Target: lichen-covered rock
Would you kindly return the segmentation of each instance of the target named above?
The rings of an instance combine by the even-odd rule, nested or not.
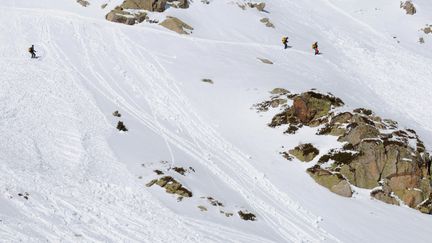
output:
[[[290,154],[294,156],[299,160],[303,162],[309,162],[313,160],[319,153],[319,150],[316,148],[311,144],[302,144],[289,151]]]
[[[409,0],[409,1],[402,2],[401,0],[400,4],[400,8],[404,9],[406,12],[406,14],[410,15],[414,15],[416,13],[416,9],[413,3]]]
[[[314,166],[314,167],[307,169],[307,171],[316,182],[321,185],[327,188],[331,191],[339,195],[346,197],[351,197],[352,195],[352,191],[350,185],[342,175],[338,173],[333,173],[328,170],[323,169],[318,165]]]
[[[374,190],[371,192],[371,196],[376,199],[386,203],[389,204],[395,205],[399,205],[399,203],[397,199],[384,191],[385,190],[379,189],[378,190]]]
[[[168,29],[176,32],[180,34],[184,34],[186,35],[190,34],[193,29],[193,28],[179,19],[175,17],[167,16],[167,17],[160,25]]]
[[[422,142],[414,131],[410,129],[399,129],[397,122],[387,119],[382,119],[370,110],[362,108],[356,109],[350,112],[346,111],[338,112],[338,108],[344,104],[341,100],[331,95],[320,94],[314,91],[311,91],[297,95],[283,92],[276,99],[287,98],[293,100],[293,104],[274,116],[269,126],[274,127],[284,125],[288,125],[287,133],[293,133],[305,126],[311,127],[320,126],[317,130],[317,135],[330,135],[338,137],[338,141],[344,143],[342,149],[332,149],[320,158],[316,166],[308,169],[308,173],[319,183],[335,193],[346,195],[350,195],[351,189],[349,185],[353,185],[361,188],[372,189],[371,196],[386,203],[398,205],[402,203],[410,207],[419,209],[424,212],[429,212],[427,200],[432,192],[431,179],[431,158]],[[294,150],[289,152],[300,158],[305,156]]]

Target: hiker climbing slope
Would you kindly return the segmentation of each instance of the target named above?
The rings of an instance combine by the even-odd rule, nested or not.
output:
[[[34,48],[34,45],[32,45],[28,50],[31,55],[31,58],[38,58],[36,56],[36,52]]]
[[[288,47],[287,43],[288,45],[288,36],[287,38],[286,36],[282,38],[282,42],[284,46],[284,49],[287,49]]]
[[[312,48],[315,52],[315,55],[319,55],[320,53],[318,47],[318,42],[314,42],[316,43],[313,43]]]

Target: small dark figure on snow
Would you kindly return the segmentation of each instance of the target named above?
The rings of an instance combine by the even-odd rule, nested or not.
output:
[[[38,58],[36,56],[36,52],[34,48],[34,45],[32,45],[28,50],[31,55],[31,58]]]
[[[315,55],[319,55],[320,53],[318,47],[318,42],[314,42],[316,43],[313,43],[312,48],[315,52]]]
[[[283,46],[284,44],[284,49],[287,49],[288,47],[288,37],[283,37],[282,40]]]

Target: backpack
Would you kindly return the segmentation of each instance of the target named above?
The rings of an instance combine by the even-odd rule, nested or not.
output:
[[[282,39],[282,43],[286,43],[288,39],[288,37],[283,37]]]
[[[31,47],[29,47],[28,51],[31,52],[33,51],[33,48]]]
[[[318,47],[317,43],[315,43],[312,45],[312,49],[316,49]]]

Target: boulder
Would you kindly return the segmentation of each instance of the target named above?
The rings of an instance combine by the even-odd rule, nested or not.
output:
[[[192,197],[192,192],[187,189],[180,183],[172,177],[170,176],[165,176],[158,179],[155,179],[146,184],[147,187],[151,187],[155,184],[165,189],[166,192],[170,194],[175,194],[181,197]]]
[[[145,10],[155,12],[161,12],[165,11],[167,2],[167,0],[125,0],[120,6],[121,8],[126,9]]]
[[[318,165],[314,166],[314,167],[307,169],[307,171],[316,182],[321,185],[327,188],[331,191],[339,195],[346,197],[351,197],[352,195],[352,191],[350,185],[342,175],[338,173],[333,173],[328,170],[323,169]]]
[[[193,28],[179,19],[175,17],[167,16],[167,17],[160,25],[168,29],[176,32],[180,34],[186,34],[186,35],[190,34],[193,29]]]
[[[313,160],[319,153],[319,150],[315,148],[312,144],[302,144],[289,151],[290,154],[294,156],[298,159],[303,162],[309,162]]]
[[[399,205],[399,204],[398,200],[389,194],[385,193],[384,190],[380,189],[376,190],[374,190],[371,192],[371,196],[376,199],[386,203],[389,204],[395,205]]]
[[[410,1],[400,2],[400,8],[404,9],[406,12],[406,14],[410,15],[414,15],[416,13],[416,9],[413,3],[409,0]]]
[[[239,214],[240,218],[246,221],[255,221],[256,219],[256,215],[252,213],[245,211],[238,211],[238,216]]]
[[[106,15],[106,19],[109,21],[119,23],[130,25],[131,25],[135,24],[136,20],[135,16],[132,15],[127,12],[118,9],[114,9]]]

